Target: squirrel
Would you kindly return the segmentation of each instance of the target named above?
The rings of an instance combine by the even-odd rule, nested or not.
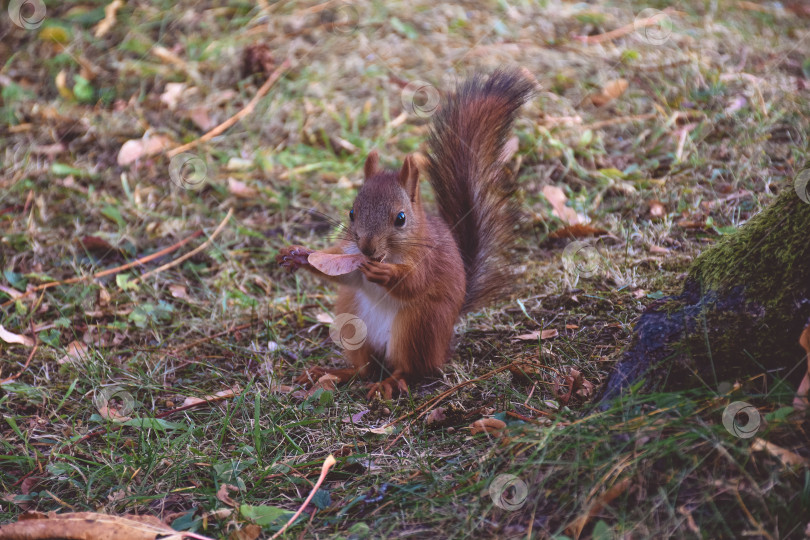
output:
[[[477,74],[459,85],[454,94],[447,95],[434,115],[428,138],[427,174],[435,195],[438,216],[426,211],[420,195],[419,174],[414,156],[408,155],[399,171],[381,170],[376,150],[368,154],[364,167],[364,181],[349,212],[349,222],[343,239],[323,252],[331,254],[361,254],[366,257],[358,269],[342,275],[328,276],[307,262],[312,250],[298,245],[280,249],[276,262],[291,272],[301,267],[315,275],[340,285],[335,312],[353,314],[366,325],[365,340],[357,347],[346,347],[345,356],[352,367],[345,369],[310,368],[295,381],[309,387],[325,374],[336,376],[339,384],[357,377],[377,379],[369,385],[368,400],[378,391],[387,399],[408,390],[408,383],[439,372],[450,356],[455,324],[464,313],[481,308],[507,290],[510,279],[507,252],[514,242],[518,211],[514,200],[515,182],[505,169],[505,145],[521,106],[535,94],[535,80],[524,70],[499,70],[487,77]]]

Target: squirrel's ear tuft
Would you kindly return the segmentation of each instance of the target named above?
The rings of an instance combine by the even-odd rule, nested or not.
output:
[[[366,180],[378,172],[379,168],[379,156],[376,150],[372,150],[368,155],[365,162],[364,169],[364,175]]]
[[[411,155],[407,155],[405,159],[398,178],[400,186],[405,190],[409,198],[412,202],[416,201],[419,195],[419,187],[418,178],[419,173],[415,158]]]

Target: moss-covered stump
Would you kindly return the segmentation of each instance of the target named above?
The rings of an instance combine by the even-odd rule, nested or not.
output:
[[[806,356],[798,341],[801,331],[810,321],[810,205],[802,201],[790,186],[786,186],[771,205],[749,221],[736,233],[720,240],[694,260],[681,295],[660,300],[648,308],[635,326],[632,340],[603,390],[601,403],[606,404],[631,385],[643,380],[643,390],[683,389],[704,386],[717,390],[719,383],[764,372],[798,384],[806,368]]]

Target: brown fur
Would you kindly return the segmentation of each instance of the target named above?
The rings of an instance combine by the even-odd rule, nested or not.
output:
[[[349,222],[349,238],[327,250],[332,253],[361,252],[369,258],[358,271],[339,276],[326,276],[306,263],[307,249],[294,246],[280,252],[279,261],[290,269],[301,267],[340,285],[336,313],[353,313],[365,321],[369,335],[362,347],[344,352],[354,370],[311,370],[298,380],[302,383],[328,371],[345,381],[355,375],[366,377],[389,377],[371,388],[389,394],[405,388],[403,380],[413,380],[438,373],[449,357],[454,325],[463,312],[482,305],[501,291],[507,283],[504,252],[511,244],[516,214],[510,197],[514,188],[504,175],[501,154],[518,109],[532,93],[532,83],[518,72],[497,72],[485,80],[477,76],[464,84],[442,105],[435,119],[430,139],[429,175],[436,195],[440,216],[426,214],[419,193],[419,175],[414,158],[407,156],[399,172],[380,170],[377,152],[370,153],[364,167],[365,181],[352,205],[354,219]],[[404,226],[396,226],[398,213],[405,213]]]

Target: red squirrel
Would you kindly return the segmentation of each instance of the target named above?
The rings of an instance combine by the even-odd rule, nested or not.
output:
[[[378,390],[386,399],[408,390],[408,383],[439,372],[450,356],[455,324],[464,313],[480,308],[503,293],[511,279],[506,254],[513,242],[518,213],[513,198],[515,184],[504,168],[504,147],[520,108],[534,93],[534,82],[524,70],[498,70],[488,77],[474,75],[438,104],[428,139],[427,175],[434,191],[438,215],[426,212],[420,196],[419,175],[414,157],[409,154],[398,172],[380,169],[377,151],[370,152],[364,164],[364,181],[350,210],[346,238],[324,251],[333,254],[364,254],[365,260],[357,270],[338,276],[328,276],[308,263],[309,248],[288,245],[279,252],[276,262],[291,271],[301,268],[339,285],[336,313],[354,314],[366,325],[367,335],[359,348],[344,351],[351,368],[341,369],[310,368],[295,381],[310,386],[325,374],[333,374],[343,383],[354,377],[377,378],[368,391],[369,400]]]

